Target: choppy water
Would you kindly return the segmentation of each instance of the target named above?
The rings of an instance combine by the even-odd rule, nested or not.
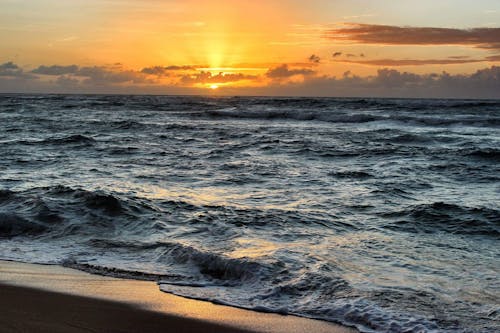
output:
[[[54,96],[0,95],[0,259],[62,264],[95,273],[158,280],[162,291],[258,310],[290,313],[352,325],[364,332],[491,332],[500,331],[500,101],[349,99],[235,98],[119,96]]]

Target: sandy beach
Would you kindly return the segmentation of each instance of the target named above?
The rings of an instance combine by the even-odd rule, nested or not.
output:
[[[120,279],[98,276],[67,268],[56,266],[28,264],[4,261],[0,261],[0,326],[3,332],[284,332],[312,332],[353,333],[355,330],[330,323],[291,316],[254,312],[180,297],[160,292],[155,282]]]

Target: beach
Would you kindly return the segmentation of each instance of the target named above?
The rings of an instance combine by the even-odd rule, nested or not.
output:
[[[291,316],[255,312],[184,298],[161,292],[155,282],[121,279],[99,276],[59,266],[27,264],[0,260],[0,325],[2,332],[284,332],[313,332],[352,333],[357,331],[331,323]]]

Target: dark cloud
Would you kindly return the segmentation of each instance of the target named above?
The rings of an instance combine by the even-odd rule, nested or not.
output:
[[[324,76],[309,77],[304,82],[285,85],[274,85],[263,88],[262,92],[253,90],[253,94],[266,93],[272,95],[330,96],[347,97],[364,97],[368,96],[379,97],[418,98],[483,98],[500,99],[500,67],[495,66],[483,69],[469,75],[452,75],[445,72],[421,75],[387,68],[378,70],[377,75],[366,77],[360,77],[349,71],[339,78]]]
[[[426,78],[416,74],[405,72],[400,72],[396,70],[392,69],[381,69],[377,71],[377,76],[374,77],[373,82],[374,84],[392,88],[404,86],[409,86],[418,85],[422,80],[426,82]]]
[[[342,52],[334,52],[332,55],[334,58],[339,57],[342,55]]]
[[[169,66],[165,67],[165,69],[170,71],[185,70],[194,70],[198,69],[194,66],[185,65],[183,66],[171,65],[173,66]]]
[[[8,63],[0,64],[0,71],[7,71],[16,70],[20,70],[20,67],[12,62],[6,62]]]
[[[46,66],[43,65],[31,71],[32,73],[44,75],[56,75],[73,74],[77,73],[77,72],[79,68],[77,65],[63,66],[58,65]]]
[[[483,28],[461,29],[446,28],[424,27],[407,27],[380,25],[350,23],[340,28],[328,30],[325,37],[337,41],[345,41],[368,44],[399,45],[462,45],[488,49],[500,49],[500,28]]]
[[[439,98],[500,98],[500,67],[495,66],[477,71],[471,74],[449,74],[445,72],[440,73],[418,74],[387,68],[379,69],[376,75],[361,77],[349,70],[340,77],[321,76],[309,68],[285,64],[272,68],[264,75],[260,76],[237,73],[225,73],[213,74],[204,71],[191,74],[182,72],[172,76],[172,80],[168,84],[164,81],[150,80],[151,76],[140,71],[127,70],[122,65],[81,67],[73,73],[44,77],[24,72],[22,68],[13,62],[0,64],[0,92],[85,93],[186,94],[204,94],[207,90],[193,87],[197,84],[212,84],[245,81],[268,83],[260,87],[241,87],[229,85],[224,89],[224,93],[239,95],[280,95],[303,96],[353,96]],[[304,80],[292,82],[286,79],[296,75],[302,75]],[[500,55],[491,55],[488,61],[500,61]],[[469,59],[446,59],[459,61]],[[58,68],[50,66],[54,70]]]
[[[147,74],[161,76],[169,76],[171,71],[192,71],[198,69],[194,66],[190,66],[186,65],[181,66],[173,65],[171,66],[159,66],[147,67],[142,69],[141,72]]]
[[[112,68],[111,69],[104,66],[95,66],[91,67],[82,67],[73,75],[84,78],[83,84],[89,84],[102,85],[117,84],[130,83],[135,84],[154,83],[154,81],[148,80],[144,74],[136,71]]]
[[[318,56],[314,54],[312,55],[308,58],[310,62],[314,63],[315,64],[319,64],[321,60],[322,59]]]
[[[316,73],[315,71],[306,68],[292,69],[289,68],[288,64],[283,64],[277,67],[273,68],[272,68],[267,71],[266,76],[273,79],[279,79],[286,78],[297,75],[312,75]]]
[[[494,56],[490,56],[486,57],[487,62],[488,61],[495,62],[500,62],[500,55],[492,55]]]
[[[58,85],[62,87],[70,87],[77,88],[80,82],[78,79],[68,76],[64,75],[58,77],[55,82]]]
[[[31,75],[28,74],[24,72],[22,68],[21,68],[16,64],[12,62],[5,62],[7,63],[0,64],[0,76],[8,77],[25,78],[31,78]]]
[[[108,85],[126,83],[142,84],[143,83],[153,83],[153,81],[147,79],[145,74],[137,71],[124,69],[122,63],[117,63],[107,66],[92,66],[80,67],[76,65],[63,66],[59,65],[46,66],[42,65],[30,72],[39,75],[44,75],[57,77],[55,82],[60,84],[64,83],[74,85],[78,83],[87,84],[104,85]]]
[[[141,71],[142,73],[151,75],[164,76],[169,76],[170,74],[166,69],[165,67],[159,66],[153,66],[155,67],[151,67],[143,68]]]
[[[253,75],[248,75],[240,73],[221,73],[214,75],[210,72],[202,71],[193,75],[185,75],[181,77],[181,83],[189,85],[190,84],[205,84],[226,83],[242,81],[247,80],[254,80],[258,78],[257,76]]]

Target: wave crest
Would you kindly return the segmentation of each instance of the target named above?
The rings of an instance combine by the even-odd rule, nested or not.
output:
[[[500,237],[500,211],[484,207],[476,208],[465,207],[441,202],[433,202],[435,203],[415,206],[402,210],[394,212],[382,214],[385,217],[391,218],[397,220],[391,224],[387,224],[386,228],[396,230],[411,232],[419,232],[432,233],[438,231],[442,231],[451,233],[492,236],[496,237]]]

